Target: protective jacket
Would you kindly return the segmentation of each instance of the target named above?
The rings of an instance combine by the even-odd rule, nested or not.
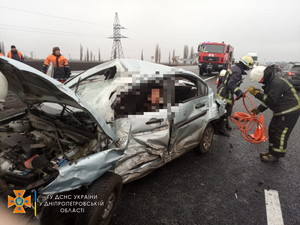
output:
[[[292,85],[286,79],[276,76],[273,71],[264,75],[263,82],[264,86],[262,87],[265,93],[260,92],[254,96],[263,102],[256,108],[261,112],[262,112],[269,108],[274,112],[274,116],[278,116],[282,115],[295,113],[300,111],[300,100],[298,95],[296,91]]]
[[[232,103],[234,99],[234,94],[238,96],[242,93],[242,92],[239,87],[242,82],[242,75],[246,75],[245,69],[246,69],[244,65],[241,63],[237,63],[236,65],[227,70],[226,74],[224,76],[220,76],[219,81],[219,83],[217,87],[217,94],[218,98],[226,100],[228,104],[232,104]]]
[[[4,56],[4,54],[0,53],[0,56]]]
[[[7,58],[8,57],[14,59],[18,61],[19,61],[23,62],[24,60],[23,56],[22,56],[21,52],[17,51],[9,51],[8,54]]]
[[[52,54],[48,56],[44,62],[43,68],[43,72],[46,73],[47,69],[51,62],[53,64],[54,72],[54,79],[66,79],[70,77],[71,73],[68,62],[67,61],[65,57],[61,55],[61,54],[57,56],[53,54]]]

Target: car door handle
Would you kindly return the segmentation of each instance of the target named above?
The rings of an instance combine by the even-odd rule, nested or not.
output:
[[[205,107],[207,105],[203,103],[199,103],[195,105],[196,110],[197,109],[203,107]]]
[[[151,118],[147,123],[146,121],[146,125],[157,123],[161,123],[165,120],[161,118],[160,119],[152,118]]]

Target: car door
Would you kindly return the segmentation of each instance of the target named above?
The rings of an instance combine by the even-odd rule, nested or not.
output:
[[[126,118],[121,118],[116,120],[116,123],[127,123],[130,127],[130,140],[124,155],[117,165],[116,172],[121,175],[126,182],[147,173],[155,168],[157,168],[165,164],[165,158],[169,141],[169,129],[168,114],[166,106],[166,97],[168,96],[166,86],[155,83],[160,79],[158,78],[152,83],[144,83],[139,87],[132,87],[129,92],[122,94],[121,103],[121,107],[117,106],[115,108],[116,113],[118,114],[126,112]],[[122,130],[125,126],[123,124],[121,128]]]
[[[195,76],[187,74],[177,76],[176,80],[177,84],[175,84],[175,106],[171,108],[175,113],[174,120],[170,142],[169,151],[171,152],[171,156],[166,160],[170,160],[179,156],[189,149],[196,147],[199,143],[201,132],[201,128],[206,125],[206,121],[208,108],[208,88],[207,84]]]

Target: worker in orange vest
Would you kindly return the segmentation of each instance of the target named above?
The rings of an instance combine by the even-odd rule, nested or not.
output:
[[[15,45],[12,45],[11,47],[11,51],[9,52],[8,53],[7,57],[14,59],[18,61],[23,62],[24,60],[24,59],[20,51],[17,51]]]
[[[68,63],[66,59],[63,55],[60,54],[60,50],[59,47],[53,47],[52,52],[52,54],[48,56],[44,62],[43,68],[42,72],[46,73],[48,67],[52,62],[54,69],[54,73],[53,78],[58,80],[63,81],[70,77],[71,73],[71,71]]]

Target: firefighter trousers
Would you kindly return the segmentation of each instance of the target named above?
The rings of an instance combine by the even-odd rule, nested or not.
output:
[[[228,117],[231,116],[232,110],[232,104],[227,103],[225,108],[227,112],[226,113],[224,119],[224,121],[228,122]]]
[[[290,135],[295,125],[296,124],[300,114],[300,112],[296,112],[298,113],[289,114],[278,116],[273,116],[273,117],[269,125],[268,134],[269,132],[269,153],[270,153],[275,156],[280,157],[284,157],[287,149],[287,143]]]

